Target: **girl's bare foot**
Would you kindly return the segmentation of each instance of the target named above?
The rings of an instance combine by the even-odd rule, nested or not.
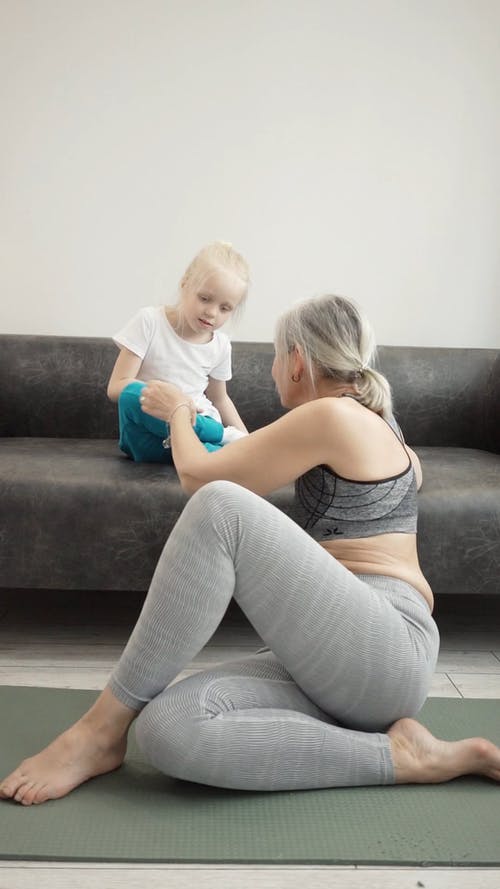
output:
[[[421,724],[412,719],[404,718],[395,722],[388,732],[391,743],[396,783],[441,783],[466,774],[477,774],[500,782],[500,748],[488,740],[481,738],[471,738],[455,742],[449,742],[437,739]]]
[[[26,806],[37,804],[64,796],[76,787],[91,778],[118,768],[123,761],[126,751],[128,727],[137,714],[120,703],[109,691],[105,690],[89,712],[69,729],[60,735],[47,747],[35,756],[26,760],[0,784],[0,798],[14,800]]]

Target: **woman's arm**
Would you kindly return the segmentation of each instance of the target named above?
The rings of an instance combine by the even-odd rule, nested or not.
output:
[[[177,411],[171,430],[172,455],[183,489],[189,493],[193,493],[209,481],[223,479],[235,482],[261,495],[265,495],[293,481],[313,466],[323,463],[326,458],[324,421],[320,417],[319,402],[310,402],[291,411],[273,423],[254,432],[213,453],[208,453],[194,433],[186,410]],[[331,443],[328,456],[331,460]]]
[[[226,385],[225,381],[209,378],[209,383],[205,393],[209,399],[219,412],[224,426],[233,426],[244,432],[248,432],[233,402],[227,393]]]
[[[107,390],[108,398],[116,403],[123,388],[131,382],[135,381],[137,373],[139,372],[142,362],[141,358],[127,348],[122,348],[119,353],[109,380]]]
[[[233,481],[261,495],[265,495],[294,480],[310,468],[332,459],[333,437],[331,399],[319,399],[295,408],[273,423],[215,452],[208,453],[192,429],[189,410],[179,406],[187,400],[175,386],[152,380],[143,392],[143,411],[169,422],[173,458],[183,489],[191,494],[209,481],[221,479]]]

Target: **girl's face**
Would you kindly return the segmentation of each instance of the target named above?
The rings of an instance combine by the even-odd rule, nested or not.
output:
[[[182,320],[187,327],[202,342],[211,340],[213,331],[221,327],[231,316],[245,294],[246,286],[236,275],[219,269],[209,270],[200,283],[193,282],[188,279],[182,282],[179,309]]]

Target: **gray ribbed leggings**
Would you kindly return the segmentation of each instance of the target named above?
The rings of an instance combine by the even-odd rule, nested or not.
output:
[[[353,575],[277,508],[240,486],[224,481],[207,484],[190,499],[163,550],[138,622],[109,683],[112,693],[127,706],[142,711],[136,724],[137,741],[151,763],[170,776],[222,787],[255,790],[281,790],[393,783],[394,777],[389,739],[383,732],[400,716],[416,714],[424,702],[436,662],[439,640],[438,631],[423,597],[405,582],[387,577]],[[168,686],[208,641],[219,624],[233,595],[271,652],[228,663]]]

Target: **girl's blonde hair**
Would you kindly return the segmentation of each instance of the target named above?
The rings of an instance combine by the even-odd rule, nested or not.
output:
[[[373,368],[376,352],[375,338],[370,324],[354,302],[341,296],[327,295],[303,301],[294,306],[278,320],[275,339],[277,357],[283,357],[297,346],[304,359],[308,376],[314,392],[316,378],[328,378],[341,382],[355,385],[360,403],[386,418],[392,414],[392,398],[389,384],[385,376]]]
[[[215,241],[202,248],[190,263],[183,276],[181,285],[188,283],[196,288],[203,286],[204,282],[213,270],[220,270],[231,273],[238,277],[244,286],[244,290],[237,309],[241,309],[246,299],[250,282],[249,266],[243,256],[235,249],[231,243],[224,241]]]

